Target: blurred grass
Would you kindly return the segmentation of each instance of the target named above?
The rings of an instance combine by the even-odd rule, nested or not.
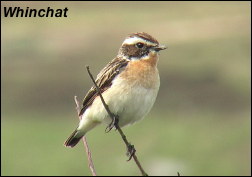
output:
[[[143,123],[130,127],[125,128],[126,133],[131,142],[134,142],[140,159],[147,171],[152,175],[175,175],[178,170],[181,174],[200,175],[222,175],[249,174],[250,162],[247,155],[250,152],[249,143],[246,138],[250,131],[248,126],[249,120],[241,122],[238,117],[249,116],[248,114],[242,115],[230,115],[230,120],[224,120],[222,115],[211,114],[207,113],[203,115],[198,114],[188,115],[167,114],[166,116],[152,113]],[[69,127],[73,127],[77,121],[77,117],[74,121],[66,117],[61,117],[64,121],[60,122],[53,117],[55,116],[47,116],[30,118],[24,117],[19,117],[20,121],[10,117],[6,118],[2,121],[2,143],[2,168],[6,170],[2,171],[2,175],[16,175],[20,174],[31,175],[91,175],[87,166],[86,156],[82,144],[73,149],[68,149],[61,145],[69,132]],[[93,158],[98,174],[105,175],[121,175],[126,174],[130,175],[139,174],[133,162],[126,163],[125,148],[117,133],[113,131],[108,134],[104,134],[104,126],[100,126],[95,130],[88,134],[87,138],[91,149],[93,153]],[[215,118],[219,120],[217,126]],[[159,163],[165,163],[159,167]]]
[[[90,65],[93,74],[98,73],[101,68],[116,55],[119,46],[126,35],[132,32],[145,31],[157,38],[159,42],[168,46],[168,50],[161,53],[159,64],[161,83],[160,91],[155,105],[152,111],[145,120],[131,127],[125,128],[126,133],[132,143],[136,146],[139,158],[148,173],[152,175],[176,175],[177,171],[182,175],[250,175],[251,137],[250,133],[251,99],[251,58],[251,2],[50,2],[50,6],[56,8],[69,7],[69,17],[64,19],[16,18],[1,18],[2,30],[1,90],[2,96],[1,129],[1,159],[2,175],[90,175],[82,145],[72,149],[65,149],[62,144],[69,134],[76,126],[78,121],[74,107],[73,95],[77,95],[81,100],[92,83],[85,72],[85,65]],[[140,174],[133,162],[126,163],[125,148],[116,132],[104,134],[104,125],[94,130],[87,135],[91,147],[96,168],[99,175],[135,175]],[[48,6],[49,2],[1,2],[2,6],[27,6],[40,8]]]

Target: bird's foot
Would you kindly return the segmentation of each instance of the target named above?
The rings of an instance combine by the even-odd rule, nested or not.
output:
[[[129,144],[127,147],[127,152],[126,155],[130,158],[126,161],[130,161],[135,154],[136,150],[135,151],[134,145]]]
[[[117,129],[118,129],[119,117],[117,115],[113,115],[113,118],[110,124],[106,127],[105,132],[107,133],[111,131],[114,127]]]

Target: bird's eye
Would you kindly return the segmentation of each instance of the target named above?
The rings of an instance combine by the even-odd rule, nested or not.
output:
[[[143,48],[144,44],[140,42],[136,44],[136,47],[139,48]]]

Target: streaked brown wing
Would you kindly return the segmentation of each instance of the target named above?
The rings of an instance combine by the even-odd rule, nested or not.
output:
[[[125,59],[119,58],[115,58],[115,59],[108,63],[104,69],[97,75],[96,82],[97,86],[100,88],[101,92],[102,93],[110,87],[112,83],[112,81],[120,72],[124,70],[127,65],[129,61]],[[88,107],[92,104],[94,100],[98,95],[98,94],[94,85],[91,88],[86,95],[83,101],[83,106],[81,110],[79,115],[82,115]]]

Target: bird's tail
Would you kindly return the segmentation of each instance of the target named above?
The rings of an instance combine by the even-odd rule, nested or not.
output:
[[[81,133],[76,129],[69,137],[64,143],[65,146],[67,147],[71,147],[71,148],[75,146],[81,139],[84,135],[85,134]]]

